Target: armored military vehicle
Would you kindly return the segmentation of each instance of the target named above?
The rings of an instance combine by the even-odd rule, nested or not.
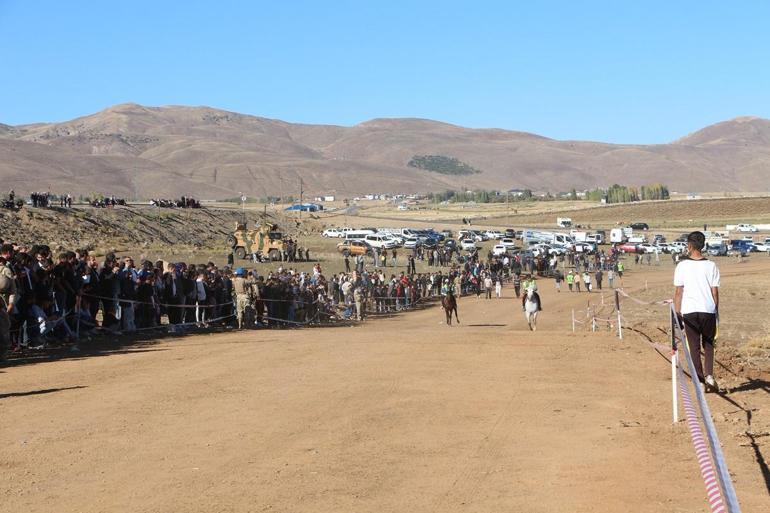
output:
[[[236,257],[240,259],[244,259],[248,258],[255,253],[271,260],[281,260],[284,248],[283,239],[283,234],[277,230],[277,225],[268,223],[257,226],[254,230],[248,230],[245,223],[236,223],[235,231],[227,237],[227,243],[233,250]]]

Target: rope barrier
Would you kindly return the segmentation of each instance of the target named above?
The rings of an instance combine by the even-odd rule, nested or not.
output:
[[[689,349],[689,342],[686,334],[680,324],[672,302],[670,306],[675,340],[680,341],[681,350],[684,354],[694,388],[697,402],[706,433],[706,437],[716,471],[716,475],[720,486],[715,487],[710,480],[714,471],[711,469],[712,474],[705,474],[709,469],[708,465],[704,466],[704,450],[699,450],[696,446],[696,452],[706,486],[712,513],[721,513],[725,511],[732,513],[740,513],[740,508],[734,488],[721,447],[711,413],[703,390],[700,385],[694,364]],[[687,412],[687,402],[689,398],[691,412],[695,413],[692,401],[689,397],[689,391],[685,394],[683,389],[683,401]],[[693,443],[702,444],[703,435],[692,434]],[[722,503],[722,509],[716,509],[721,501],[726,501],[727,511]],[[692,422],[697,425],[697,418]],[[691,419],[688,415],[688,426]]]

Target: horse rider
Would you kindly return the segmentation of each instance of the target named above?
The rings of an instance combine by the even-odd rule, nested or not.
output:
[[[528,292],[531,290],[533,294],[533,299],[536,303],[539,311],[543,310],[542,309],[540,297],[538,293],[538,287],[536,282],[532,275],[533,274],[528,273],[525,277],[522,287],[524,294],[522,294],[522,310],[525,311],[525,304],[528,296]]]
[[[441,290],[441,296],[455,296],[455,290],[453,282],[446,278],[445,278],[442,285]]]

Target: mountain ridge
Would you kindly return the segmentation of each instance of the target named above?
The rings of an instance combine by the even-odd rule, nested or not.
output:
[[[747,115],[707,126],[668,144],[642,145],[553,139],[526,132],[492,128],[471,128],[423,118],[376,118],[350,126],[294,123],[204,106],[147,106],[126,102],[65,122],[0,126],[0,177],[21,193],[42,189],[79,194],[102,193],[142,198],[187,195],[214,199],[244,194],[256,196],[296,194],[301,179],[308,194],[334,194],[342,197],[368,193],[409,193],[461,188],[503,189],[516,187],[555,192],[621,183],[635,185],[660,181],[679,191],[767,191],[766,177],[770,170],[770,120]],[[440,175],[406,165],[416,155],[439,155],[458,159],[482,172],[471,176]],[[38,180],[25,182],[23,177],[36,176]]]

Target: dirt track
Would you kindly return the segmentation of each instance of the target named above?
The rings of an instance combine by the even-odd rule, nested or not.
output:
[[[704,489],[685,425],[671,426],[669,365],[637,336],[620,341],[607,334],[569,333],[569,309],[583,305],[587,294],[554,293],[550,280],[541,283],[545,307],[537,334],[526,331],[523,315],[512,299],[491,300],[464,298],[459,302],[461,326],[444,327],[440,310],[434,308],[367,323],[364,327],[220,334],[173,340],[119,354],[0,369],[0,511],[15,512],[299,512],[424,511],[503,512],[707,512]],[[733,404],[709,396],[744,512],[770,511],[770,498],[752,449],[741,445]],[[768,395],[756,390],[731,394],[732,399],[752,404],[755,419],[768,413]]]

